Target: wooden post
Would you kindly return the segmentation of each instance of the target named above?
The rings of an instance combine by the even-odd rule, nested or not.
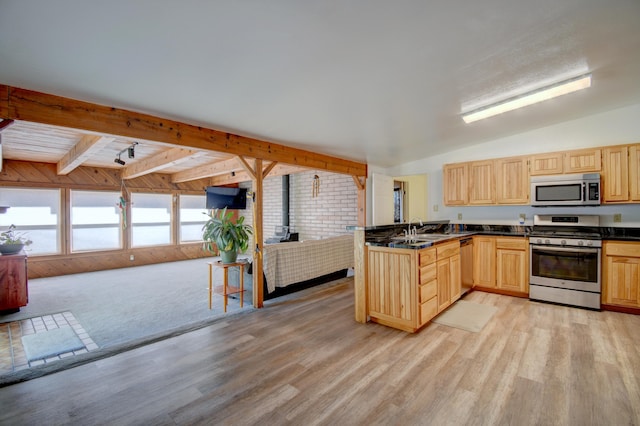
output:
[[[254,225],[254,244],[255,248],[253,262],[253,304],[255,308],[259,308],[263,307],[264,296],[263,291],[263,286],[264,282],[263,275],[263,184],[262,159],[256,159],[255,162],[253,181],[253,189],[255,198],[253,203],[254,211],[253,217]]]
[[[355,321],[362,323],[366,323],[368,319],[367,298],[367,284],[366,280],[367,274],[367,253],[365,243],[365,230],[356,230],[354,234],[354,291]],[[358,226],[363,227],[366,225],[366,177],[353,176],[354,182],[356,183],[357,191]]]

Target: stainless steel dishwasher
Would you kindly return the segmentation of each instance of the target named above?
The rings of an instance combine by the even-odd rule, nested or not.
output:
[[[471,236],[460,240],[460,251],[461,273],[461,279],[462,283],[461,288],[461,295],[463,295],[470,291],[473,286],[473,240]]]

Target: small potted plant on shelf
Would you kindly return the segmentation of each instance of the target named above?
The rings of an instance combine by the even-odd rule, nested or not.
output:
[[[232,263],[236,262],[238,252],[244,253],[248,248],[249,239],[252,232],[251,226],[244,224],[244,216],[240,216],[234,223],[233,216],[233,212],[227,212],[226,206],[223,210],[217,209],[205,213],[208,217],[207,221],[203,226],[203,248],[208,251],[214,254],[220,254],[222,263]]]
[[[29,245],[33,242],[23,233],[16,231],[16,226],[12,224],[7,230],[0,233],[0,254],[4,255],[13,254],[19,253],[24,247]]]

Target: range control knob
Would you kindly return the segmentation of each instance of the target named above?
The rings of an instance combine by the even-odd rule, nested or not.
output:
[[[542,240],[541,239],[537,239],[536,242],[538,244],[542,244]]]
[[[561,240],[561,245],[563,245],[563,246],[567,244],[566,240]]]
[[[587,241],[587,245],[590,246],[594,245],[593,244],[593,241]]]
[[[550,240],[548,239],[546,239],[545,242],[545,244],[548,244],[546,245],[550,244]]]
[[[579,241],[578,242],[578,246],[583,246],[584,244],[585,243],[581,240]]]

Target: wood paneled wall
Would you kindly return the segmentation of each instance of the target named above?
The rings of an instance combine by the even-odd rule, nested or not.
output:
[[[190,243],[142,248],[103,251],[99,252],[37,256],[28,257],[28,278],[38,278],[101,270],[113,269],[174,261],[208,257],[211,255],[203,250],[200,243]],[[0,187],[19,187],[97,190],[121,190],[120,170],[89,167],[79,167],[67,175],[56,175],[56,164],[5,160],[0,177]],[[126,181],[126,187],[131,191],[183,194],[200,194],[209,183],[208,179],[171,184],[170,175],[155,173]],[[70,209],[63,205],[62,211],[68,216]],[[67,217],[62,219],[63,223],[70,223]],[[130,260],[130,255],[134,255],[134,261]]]

